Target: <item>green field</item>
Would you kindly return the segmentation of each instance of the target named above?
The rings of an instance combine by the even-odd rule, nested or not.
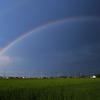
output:
[[[83,78],[85,79],[0,79],[0,100],[100,100],[100,79],[87,79]]]

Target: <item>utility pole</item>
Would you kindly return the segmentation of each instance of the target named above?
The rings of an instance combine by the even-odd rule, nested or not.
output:
[[[18,71],[18,78],[19,76],[19,69]]]
[[[33,78],[35,78],[35,69],[33,72]]]
[[[29,79],[30,77],[30,71],[29,73]]]
[[[91,78],[91,74],[90,72],[90,76]]]
[[[75,72],[74,74],[74,78],[76,76]]]
[[[81,77],[81,73],[79,73],[79,79]]]
[[[69,77],[69,71],[68,73],[68,79]]]
[[[5,72],[6,70],[4,68],[4,79],[5,77]]]
[[[59,74],[58,72],[58,76],[59,78]]]
[[[41,79],[42,77],[42,70],[41,72]]]
[[[80,72],[80,78],[82,74]]]

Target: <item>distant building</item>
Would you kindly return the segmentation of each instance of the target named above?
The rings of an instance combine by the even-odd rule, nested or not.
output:
[[[57,78],[60,79],[60,77]]]
[[[96,78],[95,74],[93,77],[94,78]]]
[[[30,77],[26,77],[26,79],[30,79]]]
[[[10,77],[6,77],[6,79],[10,79]]]
[[[96,78],[96,76],[94,75],[91,77],[89,78]]]
[[[78,78],[76,75],[75,78]]]

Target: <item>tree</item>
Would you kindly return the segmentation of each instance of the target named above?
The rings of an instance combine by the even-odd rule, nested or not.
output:
[[[98,74],[94,75],[98,78],[100,78],[100,74]]]
[[[85,78],[85,75],[80,76],[83,78]]]

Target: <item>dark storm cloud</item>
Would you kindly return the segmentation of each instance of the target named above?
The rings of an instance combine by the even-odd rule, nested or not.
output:
[[[100,57],[100,53],[98,52],[97,51],[97,50],[100,51],[100,44],[96,45],[97,44],[89,46],[88,47],[84,47],[79,50],[76,50],[75,52],[75,50],[71,52],[67,52],[65,58],[65,60],[63,59],[64,62],[62,62],[67,64],[65,65],[70,64],[68,65],[73,66],[74,64],[74,66],[79,68],[79,69],[83,68],[81,69],[88,68],[86,69],[95,68],[100,68],[100,59],[99,61]]]
[[[44,30],[46,31],[39,31],[39,34],[31,35],[29,39],[26,38],[21,44],[20,42],[20,47],[19,49],[21,48],[27,51],[28,51],[25,55],[25,51],[21,52],[20,52],[16,55],[20,55],[24,56],[29,57],[33,60],[28,61],[31,63],[35,66],[47,66],[43,68],[45,69],[49,69],[49,66],[52,70],[53,66],[56,70],[56,68],[65,70],[67,69],[72,70],[70,69],[76,70],[74,69],[81,70],[81,68],[84,72],[85,68],[88,70],[91,68],[100,68],[100,62],[99,64],[100,54],[100,38],[99,40],[100,34],[99,36],[100,30],[99,28],[100,24],[100,20],[91,20],[84,19],[84,20],[68,23],[66,23],[66,25],[62,27],[60,25],[46,29]],[[16,47],[17,51],[14,52],[14,54],[18,51],[18,47],[17,49]],[[28,62],[26,61],[25,61],[26,63]],[[27,44],[27,49],[26,47]]]

